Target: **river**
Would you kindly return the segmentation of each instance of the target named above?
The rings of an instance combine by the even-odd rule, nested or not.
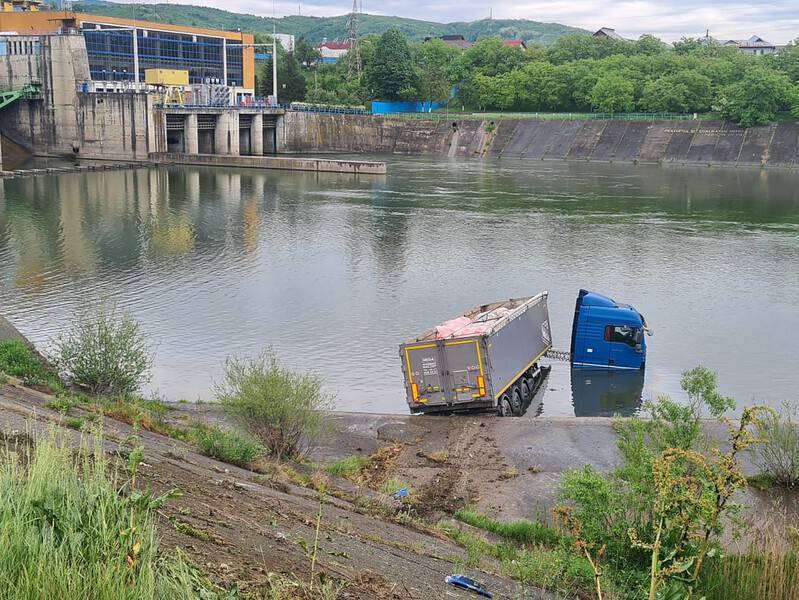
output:
[[[635,412],[641,401],[664,393],[680,397],[680,372],[701,363],[718,372],[721,391],[744,403],[755,401],[775,406],[794,397],[799,371],[799,174],[781,171],[551,162],[391,157],[387,177],[182,167],[0,180],[0,311],[31,339],[45,346],[65,327],[76,310],[101,297],[110,297],[140,320],[157,353],[150,390],[170,400],[211,399],[227,355],[252,355],[271,345],[287,366],[319,372],[342,410],[406,413],[397,344],[479,303],[549,290],[554,347],[567,348],[575,298],[581,286],[636,305],[653,329],[644,381],[635,376],[571,373],[566,364],[557,364],[530,414],[589,415]]]

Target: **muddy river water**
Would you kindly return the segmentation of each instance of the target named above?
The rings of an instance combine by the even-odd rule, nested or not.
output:
[[[679,396],[680,371],[701,363],[718,372],[722,391],[744,402],[757,401],[775,406],[796,396],[799,369],[799,172],[547,162],[452,160],[437,158],[389,158],[389,175],[373,177],[185,167],[85,173],[0,181],[0,311],[33,340],[45,345],[66,326],[76,310],[102,296],[111,297],[140,320],[157,353],[151,388],[170,400],[211,399],[227,354],[252,355],[271,345],[287,365],[320,373],[343,410],[406,413],[397,344],[421,331],[478,303],[549,290],[554,346],[567,349],[575,298],[581,286],[636,305],[653,328],[646,375],[574,372],[558,363],[530,414],[591,415],[636,411],[641,400],[664,394]]]

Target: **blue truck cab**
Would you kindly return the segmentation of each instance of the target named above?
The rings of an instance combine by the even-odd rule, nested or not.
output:
[[[646,360],[646,348],[645,333],[649,333],[644,317],[631,305],[618,303],[607,296],[581,289],[576,302],[571,341],[571,359],[574,367],[625,369],[644,369]]]

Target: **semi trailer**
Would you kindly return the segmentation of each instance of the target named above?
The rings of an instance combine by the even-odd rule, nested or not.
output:
[[[542,367],[540,361],[552,348],[548,307],[548,291],[534,296],[511,299],[478,306],[419,335],[399,347],[408,404],[412,413],[436,413],[494,411],[501,416],[521,415],[547,375],[548,367]],[[644,333],[648,331],[644,317],[630,305],[620,304],[600,294],[580,289],[575,309],[570,352],[564,353],[574,368],[644,369],[646,347]]]

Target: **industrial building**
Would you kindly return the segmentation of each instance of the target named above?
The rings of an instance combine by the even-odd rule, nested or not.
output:
[[[250,34],[168,25],[64,11],[40,11],[38,0],[0,0],[0,141],[7,147],[21,148],[36,155],[119,160],[147,160],[158,153],[239,155],[257,156],[277,152],[279,120],[285,111],[277,107],[274,96],[267,100],[254,98],[254,39]]]
[[[145,83],[145,71],[149,69],[175,69],[188,70],[189,85],[211,84],[229,87],[232,102],[242,102],[254,95],[255,79],[253,36],[249,34],[93,15],[68,11],[40,11],[37,0],[3,1],[3,9],[0,13],[0,30],[4,35],[83,34],[89,66],[89,78],[93,89],[101,91],[143,87]]]

